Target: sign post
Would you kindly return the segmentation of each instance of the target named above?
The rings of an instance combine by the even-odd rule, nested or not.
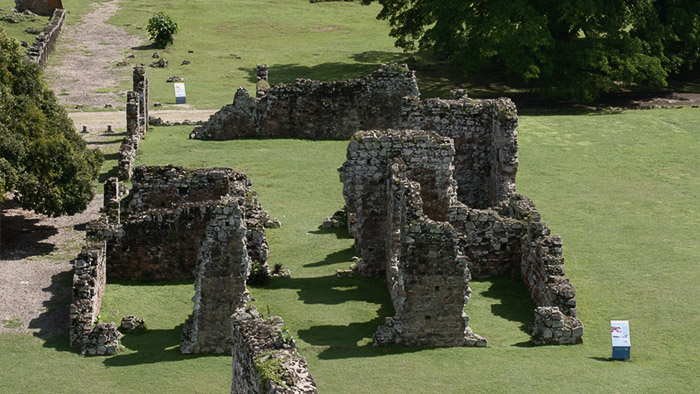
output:
[[[612,359],[617,360],[626,360],[630,359],[630,352],[631,344],[630,340],[629,323],[628,321],[611,321],[612,351]]]
[[[174,83],[174,87],[176,100],[176,104],[185,104],[186,102],[186,97],[185,84],[183,83]]]

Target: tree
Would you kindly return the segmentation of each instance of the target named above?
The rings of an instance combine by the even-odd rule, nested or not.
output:
[[[424,49],[441,58],[448,58],[467,72],[496,68],[512,73],[542,90],[548,96],[590,102],[601,93],[635,85],[654,89],[667,86],[667,77],[685,67],[692,68],[697,61],[700,48],[700,0],[514,0],[508,1],[486,0],[476,1],[452,0],[363,0],[363,5],[376,1],[383,7],[377,18],[388,20],[392,28],[390,34],[397,39],[395,45],[406,50]]]
[[[161,11],[151,17],[148,22],[147,29],[150,35],[150,39],[154,42],[155,46],[159,48],[165,48],[174,42],[174,34],[178,32],[179,28],[176,22],[172,20],[169,16],[165,14]]]
[[[8,191],[16,191],[23,208],[50,215],[73,214],[84,210],[95,195],[91,183],[97,178],[103,158],[98,150],[88,148],[85,142],[78,134],[63,108],[59,105],[53,92],[45,85],[40,68],[24,59],[24,54],[15,40],[10,38],[0,28],[0,204]]]

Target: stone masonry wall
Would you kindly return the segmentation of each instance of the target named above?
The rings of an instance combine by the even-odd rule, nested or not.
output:
[[[48,23],[35,39],[35,40],[27,56],[28,60],[39,65],[40,67],[44,67],[54,49],[59,36],[60,36],[65,20],[66,14],[66,10],[59,7],[61,9],[55,9],[45,14],[33,11],[34,12],[41,15],[52,15]]]
[[[195,281],[194,307],[192,320],[186,323],[182,334],[180,348],[181,353],[230,353],[233,344],[229,330],[230,316],[238,309],[244,306],[247,298],[246,279],[251,264],[246,249],[246,229],[244,221],[244,198],[227,196],[215,205],[209,207],[209,213],[204,232],[199,243]]]
[[[235,95],[233,104],[224,107],[210,118],[205,125],[195,128],[189,138],[212,140],[224,140],[240,138],[258,138],[262,137],[324,139],[347,139],[358,130],[365,130],[393,128],[400,115],[403,96],[419,95],[414,73],[404,65],[393,64],[382,66],[379,70],[362,78],[343,81],[322,82],[298,78],[293,85],[280,84],[269,87],[260,98],[250,97],[245,89],[239,88]]]
[[[293,341],[286,342],[282,339],[281,330],[283,323],[282,319],[276,316],[266,320],[253,306],[249,306],[246,310],[240,309],[231,317],[233,349],[232,347],[233,358],[232,362],[233,370],[231,393],[236,394],[263,393],[317,393],[316,385],[308,370],[305,359],[299,355]],[[274,371],[280,378],[271,380],[261,373],[261,370]]]
[[[245,175],[228,168],[200,169],[190,170],[175,166],[155,167],[138,166],[135,170],[129,195],[118,201],[121,213],[119,223],[103,221],[96,231],[107,240],[107,251],[108,277],[115,279],[155,280],[176,280],[193,278],[197,260],[200,253],[200,241],[204,235],[211,216],[211,206],[217,204],[220,198],[228,195],[242,198],[244,213],[243,221],[246,228],[246,245],[251,259],[266,263],[269,250],[264,231],[264,225],[269,219],[269,215],[262,208],[252,187],[252,183]]]
[[[497,135],[508,129],[503,143],[511,148],[501,150],[497,156],[507,158],[502,162],[511,164],[506,175],[491,183],[505,185],[499,190],[508,192],[491,201],[495,206],[479,209],[463,204],[456,196],[463,196],[452,177],[457,172],[452,159],[460,154],[451,138],[426,131],[386,131],[358,132],[352,139],[348,147],[346,162],[339,168],[348,215],[349,231],[354,236],[356,249],[362,256],[359,266],[361,274],[368,276],[386,273],[396,313],[375,336],[376,343],[397,343],[405,328],[401,314],[427,313],[426,304],[438,309],[446,301],[432,299],[449,281],[461,276],[432,277],[427,271],[411,276],[416,264],[408,264],[409,270],[401,271],[401,264],[412,259],[430,261],[437,263],[457,259],[465,262],[466,269],[475,277],[484,278],[494,275],[521,275],[538,307],[531,333],[536,343],[580,343],[583,329],[576,315],[575,292],[564,272],[561,237],[553,236],[530,200],[514,192],[514,172],[517,167],[517,154],[509,149],[517,147],[517,133],[511,126],[518,123],[511,111],[500,111],[501,120],[491,125]],[[409,343],[441,342],[428,334],[424,323],[410,335]],[[405,179],[389,178],[387,166],[398,159],[405,168]],[[441,116],[469,116],[464,102],[457,102],[456,109],[450,106]],[[409,206],[414,206],[414,214],[416,226],[406,226],[405,219]],[[492,152],[481,155],[471,154],[474,159],[493,161]],[[407,311],[408,288],[415,292],[414,301]],[[453,235],[432,231],[446,227],[448,222]],[[420,227],[421,220],[432,220],[428,226]],[[441,123],[445,125],[465,123],[459,120]],[[460,293],[453,286],[447,293]],[[455,246],[455,254],[444,254]],[[421,330],[428,336],[419,340]],[[434,283],[434,291],[426,283]],[[403,184],[404,189],[394,190]],[[422,300],[432,300],[424,305]]]
[[[142,65],[135,65],[133,73],[133,90],[127,92],[126,115],[126,136],[122,142],[119,150],[118,167],[118,176],[120,180],[125,181],[130,180],[134,170],[137,149],[142,138],[145,138],[148,126],[148,100],[149,96],[148,81],[145,77],[145,67]]]
[[[454,177],[457,183],[459,200],[468,206],[474,208],[483,208],[494,207],[507,201],[515,191],[515,178],[518,164],[517,147],[517,112],[514,104],[509,99],[479,100],[470,100],[465,97],[451,100],[435,99],[421,100],[416,97],[405,97],[398,127],[405,129],[418,129],[432,131],[450,138],[454,141],[455,153],[454,160],[455,172]]]
[[[406,163],[408,178],[419,183],[424,212],[430,218],[436,220],[446,220],[449,206],[456,202],[455,182],[452,177],[452,158],[454,154],[454,149],[451,139],[430,132],[412,131],[390,131],[373,131],[359,132],[352,139],[347,150],[346,162],[339,169],[346,205],[353,218],[351,232],[355,237],[355,249],[364,257],[359,265],[360,272],[367,276],[375,276],[385,271],[386,247],[384,240],[388,230],[386,176],[388,159],[395,157],[402,157]]]
[[[105,244],[103,240],[88,240],[80,253],[72,263],[74,271],[73,282],[73,297],[70,309],[70,346],[81,350],[82,354],[91,356],[98,355],[110,355],[116,353],[121,335],[118,331],[114,323],[101,323],[95,324],[99,315],[106,282],[106,257]]]
[[[388,212],[391,225],[387,237],[387,282],[395,312],[394,316],[386,319],[385,325],[378,328],[374,336],[375,344],[381,345],[434,346],[486,346],[486,340],[472,332],[468,325],[469,317],[463,312],[471,292],[469,288],[470,274],[466,259],[458,254],[457,235],[449,223],[430,220],[423,214],[419,183],[407,180],[404,159],[396,157],[391,159],[387,169]]]

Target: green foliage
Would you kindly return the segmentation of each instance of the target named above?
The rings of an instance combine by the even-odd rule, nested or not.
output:
[[[155,46],[161,48],[165,48],[174,42],[174,36],[179,30],[178,24],[169,16],[160,11],[148,20],[147,30],[150,35],[150,39],[154,42]]]
[[[255,358],[255,367],[259,374],[261,388],[265,386],[266,381],[272,381],[287,389],[287,386],[283,379],[283,355],[275,353],[274,351],[267,351],[262,353]]]
[[[408,0],[363,0],[364,5],[376,1],[384,7],[377,17],[389,21],[396,46],[408,50],[420,49],[433,52],[437,57],[447,59],[469,72],[498,69],[513,73],[551,97],[587,101],[595,99],[600,93],[613,91],[624,87],[641,86],[653,89],[665,86],[667,76],[678,71],[680,67],[692,67],[697,60],[700,49],[700,2],[681,0],[614,0],[602,2],[570,0],[544,1],[528,0],[472,2],[457,0],[412,1]]]
[[[10,38],[0,28],[0,170],[0,200],[7,191],[17,190],[23,208],[51,215],[72,214],[83,211],[94,195],[91,183],[97,177],[103,159],[100,151],[88,149],[86,144],[75,130],[73,124],[57,101],[52,91],[46,87],[39,67],[26,61],[16,41]]]
[[[260,286],[264,286],[268,283],[270,278],[270,274],[265,265],[257,261],[253,261],[251,267],[249,275],[247,281],[247,283]]]
[[[283,326],[278,333],[278,337],[285,343],[287,344],[291,344],[295,341],[294,340],[293,336],[290,331],[286,326]]]

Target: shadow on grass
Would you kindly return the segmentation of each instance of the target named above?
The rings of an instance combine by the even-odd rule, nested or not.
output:
[[[55,348],[58,350],[69,350],[67,336],[69,328],[69,316],[72,291],[73,269],[68,269],[67,271],[59,272],[53,275],[49,286],[42,289],[43,292],[50,293],[50,298],[42,302],[43,312],[38,316],[29,322],[29,328],[40,330],[33,335],[46,341],[44,346]],[[52,340],[48,340],[59,336],[66,338],[65,349],[62,343]]]
[[[320,225],[317,230],[309,231],[310,234],[320,235],[331,234],[335,234],[337,239],[348,239],[353,238],[348,234],[347,226],[343,226],[335,228],[324,228]]]
[[[221,356],[223,355],[193,354],[181,354],[179,350],[180,337],[184,323],[171,329],[166,329],[148,330],[144,332],[136,334],[125,334],[120,341],[121,345],[135,353],[123,353],[104,359],[103,364],[107,366],[116,367],[179,361],[202,357]]]
[[[313,263],[305,264],[304,267],[317,267],[351,261],[351,260],[355,255],[355,250],[353,247],[349,247],[349,248],[339,251],[334,252],[326,256],[324,260]]]
[[[501,303],[491,305],[491,312],[495,315],[510,321],[519,322],[521,331],[528,333],[528,326],[533,320],[533,311],[536,307],[524,283],[507,276],[494,276],[487,279],[478,281],[485,283],[490,283],[490,287],[479,295],[494,299],[500,300]]]

